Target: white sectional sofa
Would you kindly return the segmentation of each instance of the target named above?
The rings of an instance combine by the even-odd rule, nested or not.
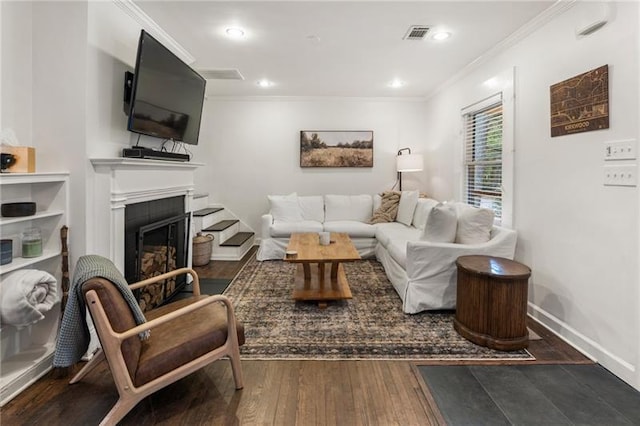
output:
[[[270,196],[271,212],[262,216],[261,242],[257,257],[260,261],[283,258],[291,233],[328,231],[348,233],[363,259],[375,256],[381,262],[390,281],[403,302],[403,312],[416,313],[426,310],[455,309],[457,273],[455,263],[458,256],[472,254],[483,254],[513,259],[517,236],[515,231],[497,226],[490,226],[488,241],[474,244],[430,241],[425,236],[425,228],[429,229],[426,223],[437,201],[423,198],[418,199],[409,216],[405,209],[395,222],[371,224],[367,223],[381,203],[380,195],[346,195],[300,196],[292,194],[285,196]],[[457,203],[456,209],[459,218],[464,215],[459,211],[468,211],[468,206],[461,203]]]

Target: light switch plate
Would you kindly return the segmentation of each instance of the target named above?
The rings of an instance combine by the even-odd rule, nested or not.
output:
[[[603,184],[606,186],[630,186],[634,187],[637,186],[637,164],[630,164],[628,165],[607,165],[603,166]]]
[[[629,139],[627,140],[613,141],[609,141],[604,143],[604,157],[605,161],[625,160],[629,160],[636,159],[636,139]]]

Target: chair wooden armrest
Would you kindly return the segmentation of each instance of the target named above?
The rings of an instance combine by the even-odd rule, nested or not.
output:
[[[136,283],[130,284],[129,287],[132,291],[160,281],[180,275],[185,274],[189,274],[193,280],[192,284],[193,288],[193,296],[200,296],[199,278],[197,274],[193,269],[187,268],[181,268],[166,273],[143,280]]]

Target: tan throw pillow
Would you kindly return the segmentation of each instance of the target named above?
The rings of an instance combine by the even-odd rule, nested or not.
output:
[[[456,210],[454,206],[450,204],[438,203],[431,211],[427,219],[421,239],[429,242],[446,243],[453,243],[456,237],[457,219]]]
[[[381,205],[373,214],[372,218],[367,222],[371,224],[393,222],[395,221],[398,209],[400,198],[400,193],[398,192],[389,191],[381,194]]]
[[[493,210],[485,208],[479,208],[464,204],[457,204],[457,229],[455,242],[462,244],[478,244],[490,241],[490,235],[494,220],[494,214]]]

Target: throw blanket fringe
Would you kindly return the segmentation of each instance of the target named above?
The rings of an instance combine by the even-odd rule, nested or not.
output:
[[[0,314],[2,323],[20,327],[28,326],[45,318],[44,313],[49,311],[59,300],[56,278],[47,272],[33,269],[23,269],[8,274],[2,281],[0,291]]]
[[[68,367],[78,362],[87,350],[90,339],[85,313],[86,307],[82,290],[82,284],[92,278],[99,277],[109,280],[117,287],[127,302],[131,309],[137,324],[143,324],[146,319],[125,279],[115,266],[110,260],[98,255],[87,255],[81,257],[78,261],[69,293],[69,298],[64,313],[56,346],[53,363],[54,367]],[[149,330],[140,334],[141,341],[149,337]]]

